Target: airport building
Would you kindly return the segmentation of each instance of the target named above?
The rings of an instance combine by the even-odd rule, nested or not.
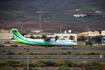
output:
[[[58,36],[58,40],[71,40],[69,39],[76,41],[77,43],[77,34],[75,33],[55,33],[52,35],[46,35],[47,37],[56,38],[54,37]],[[38,37],[42,37],[42,35],[40,34],[38,35],[33,35],[31,36]],[[24,35],[24,37],[28,38],[32,35]]]
[[[105,37],[105,30],[102,30],[99,34],[99,31],[90,31],[86,32],[78,33],[78,38],[81,36],[87,37],[88,38],[89,36],[90,40],[93,36],[94,37],[102,35],[100,36]],[[81,45],[81,41],[78,41],[78,45]],[[82,44],[85,45],[85,42],[87,41],[83,41]],[[97,45],[99,45],[98,42]],[[100,33],[101,33],[101,34],[100,35]]]
[[[77,34],[75,33],[56,33],[55,32],[54,37],[58,36],[60,40],[73,40],[77,42]]]
[[[29,38],[30,36],[39,37],[41,38],[42,36],[42,34],[37,34],[39,35],[24,35],[24,37]],[[52,37],[53,39],[54,35],[45,35],[48,37]]]
[[[6,30],[2,29],[1,28],[0,33],[12,33],[12,30]]]
[[[93,31],[95,32],[91,31],[86,32],[78,33],[78,38],[80,36],[89,37],[87,36],[92,37],[98,36],[102,35],[100,36],[105,36],[105,30],[102,30],[100,35],[99,31]]]
[[[12,30],[7,30],[1,29],[0,32],[0,43],[4,43],[8,42],[8,43],[12,41],[10,40],[14,37],[13,36]]]

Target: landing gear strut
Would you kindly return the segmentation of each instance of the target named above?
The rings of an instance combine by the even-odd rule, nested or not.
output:
[[[45,47],[48,48],[48,46]]]

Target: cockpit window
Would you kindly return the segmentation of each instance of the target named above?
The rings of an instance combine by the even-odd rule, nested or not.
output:
[[[75,41],[70,41],[73,42]]]

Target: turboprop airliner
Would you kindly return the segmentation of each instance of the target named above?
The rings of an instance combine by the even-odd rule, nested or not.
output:
[[[47,37],[44,39],[34,39],[26,38],[21,35],[17,29],[12,29],[12,32],[14,37],[14,41],[16,41],[16,42],[25,44],[30,45],[38,45],[45,46],[47,48],[51,46],[76,46],[78,44],[72,40],[60,40],[52,39],[48,37]]]

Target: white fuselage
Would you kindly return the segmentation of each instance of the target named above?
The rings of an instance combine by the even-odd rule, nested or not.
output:
[[[51,39],[51,40],[47,42],[43,40],[45,39],[26,39],[29,41],[36,42],[45,43],[54,44],[56,46],[76,46],[78,44],[76,43],[72,40],[59,40],[55,41],[55,39]]]

